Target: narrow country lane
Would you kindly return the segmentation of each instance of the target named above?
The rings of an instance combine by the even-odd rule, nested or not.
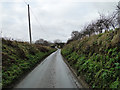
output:
[[[57,51],[53,53],[49,56],[39,65],[30,73],[17,85],[16,86],[15,88],[78,88],[79,85],[79,88],[83,88],[82,87],[77,81],[77,80],[72,73],[66,64],[63,60],[63,59],[60,52],[62,51],[59,48]]]

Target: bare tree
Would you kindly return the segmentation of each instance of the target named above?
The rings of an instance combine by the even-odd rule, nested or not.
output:
[[[117,19],[119,27],[120,29],[120,1],[118,2],[117,11],[118,15]]]
[[[35,44],[39,44],[47,46],[51,45],[52,43],[48,41],[43,39],[38,39],[40,40],[36,40]]]
[[[38,41],[37,39],[35,43],[38,44],[43,44],[44,43],[44,39],[39,39]]]
[[[61,43],[63,42],[59,39],[58,39],[54,40],[54,42],[55,44],[60,43]]]
[[[79,35],[79,32],[77,31],[73,31],[71,34],[71,38],[75,40],[77,40]]]

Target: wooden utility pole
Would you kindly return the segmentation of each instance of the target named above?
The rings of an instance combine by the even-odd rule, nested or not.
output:
[[[30,43],[32,43],[32,38],[31,33],[31,29],[30,16],[30,12],[29,3],[28,6],[28,17],[29,29],[29,33],[30,39]]]

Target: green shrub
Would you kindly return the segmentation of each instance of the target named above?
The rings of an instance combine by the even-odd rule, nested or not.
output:
[[[119,37],[120,33],[120,29],[117,29],[113,31],[108,31],[105,33],[103,33],[96,35],[91,36],[86,38],[86,37],[80,40],[74,41],[66,45],[62,50],[62,54],[67,60],[71,66],[75,69],[76,69],[78,77],[80,75],[85,76],[82,78],[85,78],[86,82],[93,88],[120,88],[120,43],[119,45],[120,41]]]

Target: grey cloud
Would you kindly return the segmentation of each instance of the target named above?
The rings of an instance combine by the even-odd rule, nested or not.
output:
[[[98,11],[102,11],[104,8],[105,12],[112,10],[109,12],[113,12],[115,10],[115,6],[117,3],[118,2],[113,3],[115,2],[109,3],[110,2],[105,3],[83,2],[78,2],[81,0],[33,0],[35,1],[30,0],[26,0],[26,2],[29,2],[32,10],[31,13],[31,19],[33,39],[34,41],[40,38],[46,39],[47,40],[52,41],[58,38],[59,39],[60,39],[63,41],[67,41],[67,40],[70,36],[71,32],[74,30],[79,30],[80,32],[81,25],[83,25],[90,21],[95,19],[99,17]],[[19,2],[18,2],[15,0],[15,2],[0,2],[0,7],[2,10],[2,16],[0,16],[0,21],[2,17],[3,31],[3,36],[6,37],[11,37],[17,39],[26,40],[24,41],[29,41],[28,30],[27,5],[26,7],[25,3],[19,0]]]

